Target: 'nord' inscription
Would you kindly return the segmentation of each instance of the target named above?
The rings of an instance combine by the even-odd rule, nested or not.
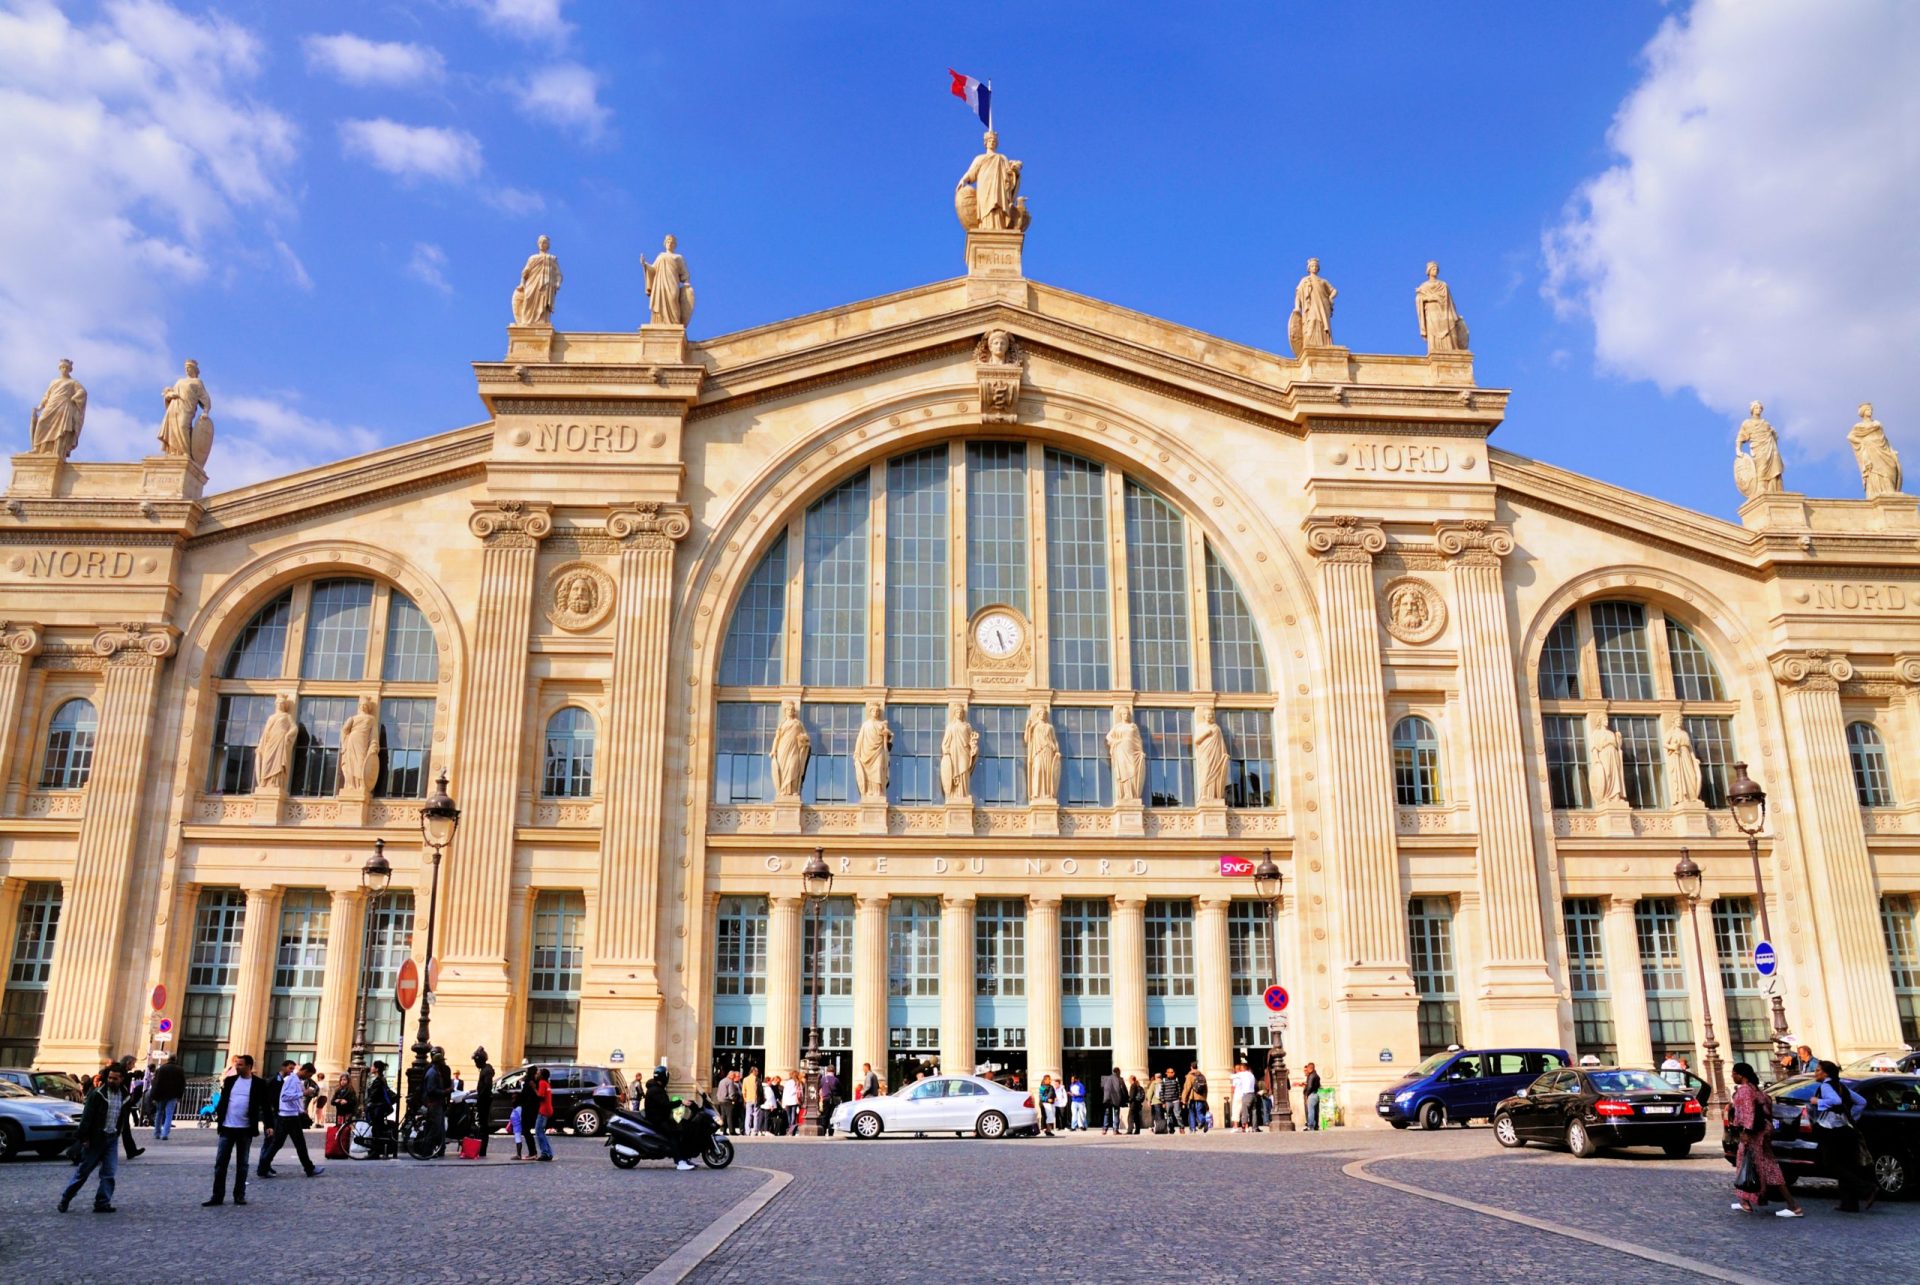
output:
[[[134,573],[134,555],[125,551],[83,550],[50,550],[32,553],[27,569],[29,577],[44,579],[127,579]]]
[[[1815,609],[1875,612],[1905,612],[1913,600],[1901,585],[1840,582],[1814,585],[1812,593]]]
[[[606,454],[629,453],[638,448],[638,431],[633,425],[613,423],[537,423],[534,450],[545,453],[583,453]]]
[[[1439,474],[1449,472],[1453,463],[1445,446],[1424,444],[1377,443],[1371,444],[1355,443],[1349,448],[1353,466],[1356,472]]]

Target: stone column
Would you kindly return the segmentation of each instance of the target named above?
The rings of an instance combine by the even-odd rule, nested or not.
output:
[[[1487,1008],[1491,989],[1487,974],[1487,931],[1484,900],[1478,889],[1463,891],[1455,895],[1453,940],[1456,974],[1456,986],[1461,1002],[1461,1038],[1466,1047],[1485,1047],[1499,1042],[1495,1032],[1499,1030]],[[1551,1047],[1557,1042],[1559,1027],[1557,1015],[1550,1038],[1543,1037],[1541,1044]]]
[[[284,889],[272,886],[247,888],[239,966],[228,1038],[230,1052],[254,1054],[257,1070],[266,1070],[257,1060],[263,1058],[271,990],[276,961],[281,903]]]
[[[974,897],[968,893],[942,897],[941,954],[941,1068],[947,1074],[971,1074],[975,1065],[975,982]]]
[[[767,979],[766,1072],[786,1076],[799,1067],[800,1052],[805,1042],[802,959],[804,898],[797,896],[777,896],[770,898],[767,950]]]
[[[324,974],[315,1062],[321,1070],[335,1075],[350,1065],[364,940],[364,891],[358,887],[331,891],[329,923],[331,928]]]
[[[1147,1070],[1148,1043],[1147,1039],[1144,898],[1139,896],[1116,896],[1113,900],[1111,925],[1114,1057],[1125,1075]]]
[[[98,1066],[135,1032],[112,1029],[123,983],[144,981],[145,972],[127,968],[125,927],[135,856],[147,818],[140,804],[147,777],[152,724],[161,665],[175,650],[175,633],[168,628],[130,625],[105,628],[93,640],[92,651],[105,661],[104,688],[83,819],[77,837],[72,877],[66,888],[38,1060],[42,1066]]]
[[[663,915],[684,913],[679,902],[662,895],[661,855],[665,825],[665,743],[674,550],[691,526],[682,507],[649,502],[613,510],[607,521],[607,534],[621,542],[609,711],[601,769],[606,783],[594,955],[587,965],[581,1005],[581,1048],[611,1048],[638,1035],[650,1064],[662,1046],[659,936]]]
[[[443,964],[432,1017],[436,1042],[448,1048],[505,1047],[505,1021],[515,981],[507,971],[507,934],[525,710],[526,675],[538,544],[552,531],[550,505],[520,501],[477,501],[468,528],[483,544],[473,648],[462,711],[460,770],[450,787],[463,812],[460,830],[444,859],[442,899],[435,949]],[[429,896],[424,885],[417,901],[418,938],[423,946]]]
[[[888,1080],[888,971],[887,928],[889,900],[885,895],[857,897],[855,920],[853,1074],[859,1077],[862,1063],[871,1064],[883,1082]]]
[[[14,624],[0,627],[0,789],[12,779],[18,754],[22,747],[32,754],[32,731],[22,728],[21,708],[32,657],[40,651],[41,639],[38,625]],[[11,949],[11,936],[6,940],[6,949]]]
[[[1336,1047],[1347,1050],[1393,1049],[1397,1061],[1388,1064],[1368,1058],[1337,1068],[1349,1119],[1369,1118],[1377,1091],[1398,1077],[1418,1055],[1417,997],[1409,972],[1405,900],[1399,878],[1396,824],[1372,560],[1387,544],[1379,523],[1343,516],[1308,519],[1307,545],[1319,557],[1327,718],[1319,740],[1325,782],[1321,797],[1333,926]]]
[[[1222,897],[1201,897],[1196,914],[1196,967],[1198,994],[1198,1060],[1207,1080],[1213,1105],[1230,1092],[1234,1047],[1233,1043],[1228,930],[1229,899]]]
[[[1901,1034],[1882,933],[1876,932],[1880,909],[1874,868],[1852,779],[1839,686],[1853,677],[1853,665],[1842,655],[1818,651],[1781,654],[1771,664],[1783,691],[1784,727],[1791,778],[1791,808],[1776,806],[1770,811],[1775,828],[1797,824],[1812,906],[1817,907],[1814,947],[1820,962],[1818,977],[1781,977],[1793,1032],[1842,1063],[1868,1053],[1901,1046]],[[1795,1003],[1804,987],[1813,990],[1814,998]]]
[[[19,877],[0,878],[0,992],[4,991],[7,974],[10,971],[17,932],[19,910],[28,881]]]
[[[1025,931],[1025,972],[1027,996],[1027,1083],[1037,1085],[1040,1075],[1052,1075],[1057,1083],[1063,1071],[1062,1032],[1060,921],[1061,900],[1057,895],[1039,894],[1028,897]]]
[[[1619,1061],[1624,1065],[1635,1065],[1651,1061],[1652,1049],[1645,988],[1635,924],[1635,913],[1638,897],[1629,894],[1607,897],[1604,921],[1604,947],[1609,1007],[1614,1026]]]
[[[1541,894],[1528,785],[1531,766],[1522,743],[1514,648],[1506,607],[1500,567],[1515,545],[1509,530],[1478,520],[1436,525],[1436,543],[1451,564],[1463,721],[1479,840],[1478,876],[1483,902],[1485,955],[1476,1005],[1488,1019],[1479,1029],[1499,1032],[1502,1040],[1549,1045],[1558,1033],[1559,995],[1547,966]]]

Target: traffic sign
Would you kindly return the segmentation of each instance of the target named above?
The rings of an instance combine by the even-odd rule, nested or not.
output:
[[[1383,1048],[1379,1054],[1379,1061],[1382,1063],[1390,1063],[1395,1059],[1392,1050],[1388,1048]]]
[[[418,969],[414,960],[409,956],[401,965],[395,987],[394,1000],[397,1008],[404,1013],[411,1008],[419,997],[419,982]]]
[[[165,1035],[171,1031],[173,1025],[170,1019],[163,1018],[159,1021],[156,1032],[160,1035]]]
[[[1777,955],[1770,942],[1762,941],[1754,947],[1753,958],[1756,971],[1763,977],[1773,977],[1777,967]]]
[[[613,1049],[609,1055],[609,1062],[617,1065],[624,1063],[624,1052],[620,1049]]]
[[[157,1012],[165,1007],[167,992],[164,984],[158,984],[153,989],[151,996],[151,1008]]]
[[[438,959],[433,959],[428,962],[426,970],[426,989],[431,994],[437,994],[437,984],[440,970]]]
[[[1279,1013],[1269,1013],[1268,1028],[1272,1034],[1284,1034],[1289,1028],[1289,1019],[1287,1015]]]
[[[1286,1009],[1290,1000],[1289,994],[1283,986],[1275,985],[1266,989],[1264,996],[1266,1006],[1273,1012],[1278,1013]]]

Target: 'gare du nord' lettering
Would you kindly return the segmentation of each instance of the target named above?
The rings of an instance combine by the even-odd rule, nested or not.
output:
[[[594,453],[609,454],[631,452],[638,447],[638,434],[634,425],[614,423],[541,423],[536,425],[535,450],[542,452]]]

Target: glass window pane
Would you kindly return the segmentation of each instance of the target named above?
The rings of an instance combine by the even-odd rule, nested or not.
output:
[[[1110,906],[1107,901],[1094,899],[1066,899],[1061,902],[1060,919],[1061,956],[1061,990],[1063,995],[1082,996],[1103,996],[1111,994],[1111,957]]]
[[[326,797],[336,793],[340,732],[346,720],[357,712],[358,702],[355,697],[302,697],[297,704],[298,731],[295,744],[289,792],[293,797]]]
[[[425,798],[428,775],[428,759],[434,712],[434,700],[414,698],[386,698],[380,704],[381,769],[374,793],[380,797],[405,798]]]
[[[941,687],[949,682],[948,491],[948,449],[944,445],[889,460],[886,471],[886,681],[890,686]]]
[[[1271,917],[1266,903],[1238,899],[1230,903],[1228,915],[1229,989],[1232,996],[1258,996],[1263,994],[1267,986],[1276,983]]]
[[[1192,996],[1196,994],[1194,955],[1194,909],[1191,900],[1155,899],[1148,901],[1145,911],[1146,992],[1148,996]]]
[[[1159,496],[1128,478],[1123,486],[1128,574],[1128,592],[1133,686],[1141,691],[1185,691],[1190,689],[1188,594],[1184,526],[1180,514]]]
[[[5,1065],[27,1066],[37,1058],[62,904],[62,885],[52,881],[27,882],[19,901],[11,953],[4,961],[7,970],[0,977],[5,992],[0,998],[0,1055]]]
[[[1627,801],[1632,808],[1659,809],[1667,807],[1664,766],[1664,745],[1659,719],[1655,716],[1633,716],[1615,715],[1609,722],[1621,738]]]
[[[1876,727],[1869,722],[1857,721],[1848,725],[1846,734],[1857,797],[1861,807],[1890,807],[1894,802],[1884,741]]]
[[[1228,774],[1224,801],[1230,808],[1266,808],[1274,805],[1274,756],[1271,712],[1264,710],[1243,710],[1224,709],[1216,711],[1216,719],[1222,730],[1228,754]]]
[[[767,802],[773,799],[769,754],[779,709],[774,703],[719,702],[716,708],[714,798],[719,804]]]
[[[718,995],[753,995],[766,993],[767,961],[768,904],[765,897],[730,896],[721,898],[716,926],[715,988]]]
[[[814,975],[816,952],[822,981],[819,990],[821,996],[851,996],[853,992],[853,974],[855,915],[854,899],[850,897],[829,897],[816,909],[808,908],[803,919],[802,966],[803,997]],[[823,1029],[823,1038],[828,1038],[827,1047],[837,1047]]]
[[[1618,1055],[1611,1014],[1604,954],[1604,908],[1599,898],[1570,898],[1563,904],[1570,995],[1573,1003],[1576,1056],[1595,1055],[1604,1063],[1614,1063]]]
[[[583,964],[582,935],[585,914],[584,897],[580,892],[541,891],[533,906],[527,1028],[524,1056],[529,1062],[572,1062],[577,1055],[579,1002]]]
[[[266,1033],[266,1065],[275,1068],[287,1057],[300,1062],[313,1060],[317,1047],[320,1008],[330,929],[330,903],[326,892],[310,889],[292,889],[284,893]]]
[[[1192,751],[1191,711],[1183,709],[1142,709],[1136,711],[1146,757],[1146,786],[1144,801],[1150,807],[1191,807],[1194,800]]]
[[[1460,1042],[1460,1005],[1454,960],[1452,936],[1453,908],[1446,898],[1412,898],[1409,905],[1410,961],[1414,981],[1420,997],[1417,1020],[1422,1057]]]
[[[1210,650],[1213,688],[1221,692],[1263,692],[1269,690],[1269,681],[1262,648],[1251,611],[1234,580],[1209,543],[1205,549],[1205,568],[1209,615]]]
[[[1059,796],[1063,806],[1106,807],[1112,804],[1112,773],[1105,738],[1111,719],[1110,711],[1098,708],[1074,707],[1054,707],[1052,717],[1062,756]]]
[[[89,700],[75,698],[66,701],[57,708],[49,725],[40,788],[51,790],[79,790],[89,781],[98,723],[95,708]]]
[[[1110,639],[1105,487],[1102,465],[1050,449],[1045,452],[1045,486],[1048,557],[1048,619],[1051,680],[1057,690],[1107,690],[1110,685],[1109,647]]]
[[[802,638],[802,682],[814,686],[856,686],[866,683],[866,650],[870,593],[868,582],[870,507],[868,474],[861,472],[812,505],[806,514],[804,538],[804,632]]]
[[[938,773],[940,747],[946,713],[944,707],[920,705],[889,705],[886,714],[894,734],[890,763],[889,799],[897,805],[927,805],[943,802]]]
[[[592,716],[582,708],[570,706],[557,711],[549,720],[546,728],[542,791],[543,797],[564,798],[583,798],[592,795],[594,763],[596,748],[596,727]]]
[[[913,897],[890,898],[888,913],[889,995],[905,997],[920,996],[937,997],[940,993],[940,905],[937,898]]]
[[[249,794],[255,789],[255,753],[264,725],[274,712],[274,698],[270,696],[222,695],[218,702],[208,788],[213,793]]]
[[[853,767],[853,750],[859,727],[864,718],[864,709],[859,705],[807,703],[799,711],[811,737],[812,748],[802,788],[803,801],[810,804],[842,804],[858,801],[859,795]]]
[[[229,652],[221,677],[243,679],[277,678],[282,675],[291,612],[292,592],[290,588],[259,610],[242,629]]]
[[[436,637],[425,615],[411,598],[397,589],[389,590],[389,598],[382,675],[386,682],[435,682],[438,677],[438,654]]]
[[[1025,902],[1019,899],[981,898],[975,907],[975,994],[985,996],[1021,997],[1025,995]]]
[[[968,616],[990,605],[1006,605],[1030,616],[1027,454],[1025,442],[974,442],[967,445],[967,496]]]
[[[720,662],[719,681],[722,685],[777,685],[782,682],[785,633],[784,613],[787,589],[787,536],[783,531],[770,546],[744,586],[730,622]]]
[[[1680,951],[1678,914],[1675,900],[1668,898],[1640,899],[1635,908],[1636,934],[1647,1001],[1653,1061],[1662,1061],[1673,1052],[1693,1056],[1693,1040],[1684,966]]]
[[[1585,809],[1591,806],[1588,775],[1588,759],[1585,718],[1579,715],[1546,715],[1543,722],[1551,804],[1556,809]]]
[[[366,971],[366,1040],[370,1047],[392,1049],[399,1039],[405,1018],[389,1003],[380,1000],[391,996],[403,961],[412,954],[414,926],[414,903],[411,891],[390,890],[369,899],[366,910],[363,967]]]
[[[1648,649],[1644,608],[1636,602],[1597,602],[1590,608],[1603,697],[1609,700],[1645,700],[1654,698],[1651,661]]]
[[[1569,610],[1556,623],[1543,646],[1539,674],[1539,695],[1546,699],[1579,699],[1581,695],[1577,611]]]
[[[1702,780],[1701,800],[1708,808],[1726,808],[1731,765],[1735,758],[1730,718],[1694,716],[1684,718],[1684,727],[1692,741],[1695,755],[1699,762]]]
[[[1916,915],[1916,903],[1914,897],[1903,895],[1884,895],[1881,900],[1882,924],[1904,1043],[1910,1047],[1920,1046],[1920,915]]]
[[[1400,806],[1430,806],[1444,803],[1440,786],[1439,746],[1436,731],[1429,720],[1417,715],[1400,719],[1393,731],[1391,746],[1396,802]]]
[[[972,779],[974,799],[982,806],[1024,806],[1027,800],[1026,755],[1024,736],[1026,710],[1022,707],[974,705],[968,711],[969,721],[980,734],[979,753]]]
[[[320,580],[313,585],[309,606],[301,674],[305,679],[331,681],[359,681],[365,674],[374,585],[370,580]]]
[[[1717,668],[1705,650],[1690,631],[1669,617],[1666,622],[1670,662],[1678,698],[1685,701],[1722,701],[1726,698]]]
[[[1761,991],[1761,979],[1753,964],[1752,953],[1758,939],[1754,904],[1751,898],[1724,898],[1714,901],[1711,911],[1714,946],[1726,1001],[1730,1040],[1735,1060],[1749,1061],[1757,1067],[1767,1067],[1771,1059],[1772,1031],[1768,1005]]]

